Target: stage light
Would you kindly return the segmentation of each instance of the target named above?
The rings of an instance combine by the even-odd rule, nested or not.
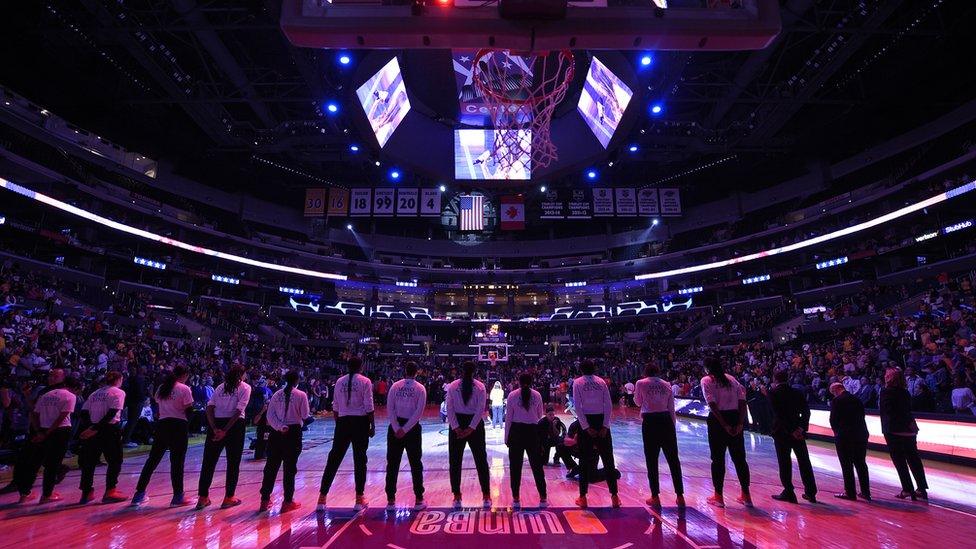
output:
[[[638,150],[638,146],[636,145],[632,145],[629,147],[629,151],[632,152],[637,152]]]
[[[644,54],[640,59],[640,64],[643,66],[650,66],[653,62],[653,56],[649,54]]]
[[[398,180],[399,179],[401,175],[399,171],[395,169],[394,169],[389,172],[389,175],[390,179],[394,180]]]
[[[547,188],[545,185],[542,185],[540,188],[540,192],[546,192]]]
[[[659,219],[656,218],[652,220],[652,226],[657,226],[659,223]]]
[[[442,185],[439,186],[439,191],[442,192],[446,192],[446,186],[442,184]]]
[[[353,230],[353,225],[351,224],[347,224],[346,226],[347,230]]]
[[[597,171],[593,170],[589,170],[586,174],[587,178],[591,180],[595,180],[596,179],[598,175]]]
[[[663,113],[663,105],[660,103],[655,103],[651,105],[650,111],[652,115],[659,115]]]
[[[378,160],[377,159],[374,163],[375,166],[377,167],[381,166],[381,162]]]
[[[326,109],[329,113],[334,114],[338,112],[339,108],[338,104],[334,102],[330,102],[326,104]]]
[[[703,287],[699,286],[695,286],[697,287],[693,287],[681,289],[677,290],[679,295],[688,295],[701,292],[703,291]]]
[[[348,65],[350,64],[352,60],[350,55],[346,53],[343,53],[338,56],[338,62],[342,65]]]
[[[817,263],[815,266],[817,270],[820,270],[844,264],[848,263],[849,258],[846,256],[838,258],[827,261]]]
[[[239,279],[231,277],[213,274],[212,274],[211,278],[213,281],[220,282],[233,285],[239,285],[240,281]]]
[[[279,292],[292,295],[302,295],[306,292],[303,289],[286,287],[279,287]]]
[[[136,256],[134,259],[134,263],[140,265],[156,269],[162,270],[166,270],[167,265],[164,263]]]
[[[742,285],[754,284],[760,282],[769,281],[772,277],[768,274],[764,274],[766,275],[761,275],[753,277],[742,279]]]
[[[350,151],[356,153],[354,152],[358,152],[360,150],[358,146],[359,145],[352,144],[354,145],[350,145]]]

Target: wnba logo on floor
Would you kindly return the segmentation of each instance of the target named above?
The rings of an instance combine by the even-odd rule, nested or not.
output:
[[[513,534],[542,535],[549,534],[562,535],[567,533],[567,527],[574,534],[606,534],[607,530],[599,518],[589,512],[576,510],[566,510],[560,515],[550,511],[508,513],[502,512],[472,510],[447,513],[442,511],[423,511],[415,516],[410,528],[410,533],[418,535],[450,534],[469,535],[490,535],[494,534],[509,535]]]

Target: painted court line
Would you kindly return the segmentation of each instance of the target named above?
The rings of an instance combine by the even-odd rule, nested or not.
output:
[[[372,532],[364,525],[366,524],[360,524],[359,527],[364,534],[368,536],[372,536]]]
[[[362,517],[365,509],[355,514],[349,521],[340,528],[336,532],[320,549],[328,549],[345,531],[349,527],[360,518]]]

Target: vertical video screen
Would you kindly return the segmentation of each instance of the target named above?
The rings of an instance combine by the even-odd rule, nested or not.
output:
[[[383,148],[411,108],[397,58],[394,57],[372,77],[357,89],[357,95],[373,130],[380,147]]]

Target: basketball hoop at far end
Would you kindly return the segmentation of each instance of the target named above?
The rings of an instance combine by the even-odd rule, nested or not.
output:
[[[564,99],[575,72],[574,56],[570,50],[558,50],[528,53],[512,52],[508,50],[482,49],[475,56],[472,68],[472,81],[479,95],[483,98],[494,128],[494,148],[492,156],[497,167],[504,173],[530,172],[530,168],[545,168],[558,159],[557,150],[551,139],[551,119],[556,107]]]

